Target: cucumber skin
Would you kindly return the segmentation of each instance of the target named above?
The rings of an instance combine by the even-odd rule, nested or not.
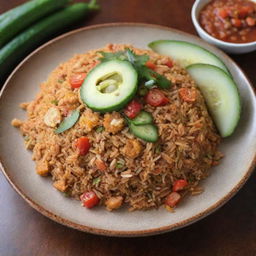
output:
[[[130,122],[134,124],[135,125],[141,125],[152,124],[153,122],[153,118],[151,114],[145,111],[141,111],[135,118],[130,120]],[[144,117],[144,121],[142,117],[142,121],[140,120],[141,118],[140,116],[142,115],[146,117],[145,119]]]
[[[122,103],[118,104],[118,106],[116,105],[104,108],[105,109],[99,108],[95,108],[97,107],[88,104],[84,102],[84,101],[80,95],[80,97],[84,103],[85,104],[91,109],[96,112],[103,113],[111,112],[115,111],[119,111],[123,109],[134,97],[136,94],[137,88],[135,88],[135,89]]]
[[[154,41],[148,44],[149,47],[153,50],[154,50],[154,46],[160,43],[165,42],[171,42],[183,44],[187,45],[191,45],[191,46],[199,48],[206,52],[210,55],[213,56],[213,57],[218,59],[223,66],[223,67],[228,75],[231,75],[230,72],[222,60],[217,56],[213,53],[206,49],[205,48],[193,43],[185,41],[173,40],[157,40],[155,41]],[[188,66],[194,65],[192,64]],[[209,65],[211,65],[210,63]]]
[[[232,84],[233,84],[238,96],[238,103],[239,101],[238,110],[238,114],[236,118],[236,125],[226,133],[224,134],[219,131],[220,133],[222,138],[225,138],[231,136],[235,130],[237,126],[240,119],[242,109],[241,104],[241,99],[240,94],[235,82],[231,76],[227,74],[224,70],[216,66],[208,64],[197,63],[195,64],[189,65],[189,66],[185,68],[188,70],[194,67],[198,67],[202,66],[204,67],[208,66],[212,68],[214,68],[220,72],[224,75],[230,80],[231,80]],[[219,130],[218,127],[216,128]]]
[[[137,137],[147,142],[151,142],[152,143],[157,142],[158,138],[159,138],[158,131],[156,126],[152,124],[140,125],[137,126],[131,123],[130,122],[129,127],[130,129],[133,134]],[[143,129],[143,126],[148,126],[146,127],[150,126],[150,128],[154,130],[155,136],[153,137],[149,137],[148,134],[144,134],[142,137],[141,134],[137,132],[137,129]]]
[[[82,18],[88,13],[93,10],[95,6],[85,3],[78,3],[70,6],[40,21],[20,34],[16,37],[4,47],[0,51],[0,79],[3,79],[6,74],[27,54],[34,49],[51,36],[63,29],[74,23],[78,21]]]
[[[136,85],[134,89],[127,97],[127,98],[117,105],[113,105],[108,107],[102,108],[98,108],[91,104],[87,102],[86,101],[84,96],[83,95],[83,87],[85,86],[87,79],[91,78],[90,77],[90,75],[94,70],[94,69],[99,67],[101,65],[107,63],[111,61],[103,62],[99,64],[89,72],[82,85],[80,88],[79,93],[81,101],[91,109],[96,112],[103,113],[111,112],[115,111],[119,111],[123,109],[134,97],[135,96],[138,89],[138,75],[136,71],[132,65],[129,61],[125,61],[115,60],[116,61],[123,62],[127,62],[127,63],[134,71],[136,77],[136,81],[137,87]]]
[[[71,0],[33,0],[25,3],[5,13],[0,16],[0,48],[11,39],[18,33],[46,15],[55,11],[65,6]]]

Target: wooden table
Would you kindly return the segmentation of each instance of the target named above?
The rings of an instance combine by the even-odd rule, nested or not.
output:
[[[31,208],[12,190],[0,171],[0,256],[17,256],[40,255],[44,256],[91,255],[115,255],[119,256],[128,255],[155,255],[182,255],[198,256],[202,255],[213,256],[256,256],[256,177],[255,173],[237,195],[223,207],[215,213],[195,224],[177,231],[153,237],[135,238],[114,238],[98,236],[84,233],[62,226],[46,218]],[[196,34],[191,21],[190,12],[194,0],[101,0],[102,10],[96,15],[80,24],[80,26],[102,23],[124,21],[154,23],[168,26],[191,33]],[[256,52],[239,56],[232,56],[237,63],[241,66],[255,85],[256,79],[255,75],[256,65]],[[0,0],[0,13],[5,11],[25,1],[23,0]]]

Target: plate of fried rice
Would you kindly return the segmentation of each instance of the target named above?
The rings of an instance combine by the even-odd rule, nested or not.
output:
[[[172,29],[154,25],[126,23],[91,26],[71,32],[52,40],[35,51],[18,66],[8,79],[1,92],[0,105],[1,124],[0,129],[0,154],[3,173],[13,187],[31,206],[44,215],[64,225],[84,231],[99,234],[113,236],[139,236],[157,234],[177,229],[193,223],[213,212],[225,203],[241,188],[252,172],[255,164],[256,138],[256,101],[252,86],[240,68],[225,54],[194,36]],[[241,109],[239,113],[240,119],[233,133],[225,136],[211,111],[205,95],[190,71],[169,55],[165,55],[149,48],[148,43],[161,39],[184,41],[195,44],[213,53],[223,66],[228,77],[232,77],[240,96]]]

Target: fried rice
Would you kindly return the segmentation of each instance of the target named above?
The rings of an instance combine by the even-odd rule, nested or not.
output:
[[[110,44],[103,48],[76,55],[66,62],[59,65],[41,85],[39,93],[33,101],[21,104],[21,107],[27,111],[27,118],[24,122],[14,118],[12,125],[19,128],[24,138],[26,148],[33,152],[32,158],[36,163],[36,172],[42,176],[51,176],[55,188],[69,196],[78,199],[85,191],[93,191],[100,200],[100,204],[106,205],[107,209],[112,209],[109,202],[114,198],[119,198],[118,206],[127,205],[129,210],[145,210],[151,208],[157,208],[165,203],[166,198],[171,192],[175,181],[181,179],[188,181],[188,186],[180,193],[183,198],[188,193],[197,194],[201,191],[198,185],[200,181],[208,176],[210,168],[218,163],[222,155],[217,149],[220,142],[220,137],[207,110],[204,99],[194,82],[185,69],[174,63],[173,67],[164,66],[167,58],[149,50],[142,50],[129,45],[116,45]],[[171,88],[163,92],[169,99],[170,103],[156,108],[146,104],[143,109],[152,114],[155,123],[158,128],[159,140],[155,143],[146,142],[134,136],[129,130],[122,115],[117,112],[102,114],[94,112],[79,100],[79,89],[71,89],[69,80],[73,74],[86,73],[99,63],[100,51],[113,52],[123,50],[128,47],[138,55],[147,54],[156,66],[156,71],[172,82]],[[49,124],[46,116],[50,108],[58,112],[57,118],[63,119],[70,110],[80,109],[80,119],[71,129],[59,134],[54,133],[54,125]],[[82,136],[88,137],[91,145],[89,152],[84,156],[79,155],[75,143],[77,139]],[[179,88],[188,88],[196,91],[196,100],[192,102],[183,101],[180,97]],[[113,125],[113,120],[120,120],[119,125]]]

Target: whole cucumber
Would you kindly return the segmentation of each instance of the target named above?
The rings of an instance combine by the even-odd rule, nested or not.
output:
[[[91,2],[87,3],[80,3],[74,4],[40,21],[20,34],[0,50],[0,80],[2,80],[7,73],[25,56],[31,51],[51,36],[81,19],[87,14],[93,10],[98,9],[98,5],[96,4],[96,0],[92,0]]]
[[[63,7],[65,7],[70,0],[33,0],[25,3],[0,15],[0,48],[17,34],[41,18]]]

